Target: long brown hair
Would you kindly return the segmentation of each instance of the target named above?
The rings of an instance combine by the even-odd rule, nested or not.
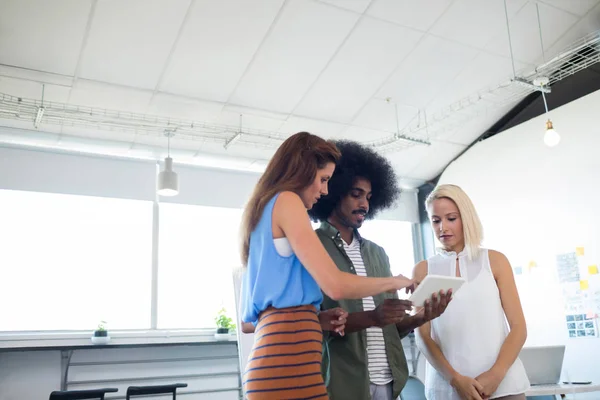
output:
[[[278,192],[291,191],[298,193],[312,183],[315,178],[318,169],[324,168],[328,162],[336,163],[341,155],[334,143],[307,132],[299,132],[287,138],[277,150],[267,166],[265,171],[259,180],[244,210],[241,227],[242,245],[242,262],[245,267],[248,259],[251,232],[256,228],[266,205]]]

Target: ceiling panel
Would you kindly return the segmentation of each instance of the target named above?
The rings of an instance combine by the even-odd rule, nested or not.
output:
[[[412,169],[408,171],[407,175],[413,178],[430,179],[442,173],[446,166],[468,146],[459,145],[451,143],[439,142],[434,141],[427,151],[423,153],[423,157],[418,162]]]
[[[342,47],[294,112],[300,115],[331,120],[344,123],[350,122],[399,64],[410,52],[423,35],[415,31],[382,21],[363,17]]]
[[[475,57],[479,52],[473,48],[464,46],[455,42],[447,41],[433,36],[427,35],[418,45],[408,58],[378,92],[378,98],[384,98],[391,97],[395,102],[421,108],[427,104],[449,84]],[[445,68],[440,68],[441,64]]]
[[[405,177],[412,177],[409,174],[431,148],[431,146],[419,145],[412,145],[407,147],[398,152],[394,152],[387,155],[399,175]]]
[[[551,58],[557,55],[579,39],[587,35],[600,29],[600,2],[566,32],[563,36],[554,43],[548,43],[551,45],[546,52],[546,59]],[[537,61],[537,63],[542,63],[541,56]]]
[[[361,111],[351,124],[372,129],[394,132],[398,131],[397,125],[401,131],[409,122],[417,120],[419,111],[417,108],[411,106],[397,105],[392,102],[388,102],[384,100],[374,98],[368,102],[366,106]],[[396,108],[397,110],[397,122],[396,119]]]
[[[57,0],[51,1],[29,0],[0,0],[0,63],[9,65],[72,76],[75,71],[91,6],[91,0]]]
[[[121,1],[111,0],[98,2],[95,10],[94,17],[80,65],[79,76],[88,79],[141,88],[154,89],[166,62],[191,0],[135,0]]]
[[[253,129],[276,132],[281,127],[284,122],[283,120],[254,115],[246,113],[244,114],[230,110],[228,110],[226,106],[221,112],[217,114],[214,120],[215,123],[235,127],[240,127],[240,114],[241,118],[242,129]]]
[[[69,103],[73,105],[78,105],[130,112],[139,113],[144,113],[149,103],[152,96],[152,91],[145,91],[105,84],[80,79],[74,85],[70,94]]]
[[[485,48],[486,44],[494,37],[499,34],[506,31],[506,20],[503,0],[455,0],[445,13],[436,23],[429,32],[441,37],[480,48]],[[506,0],[509,17],[512,18],[527,2],[527,0]]]
[[[42,90],[44,101],[58,102],[63,103],[67,102],[71,88],[67,86],[54,85],[50,84],[45,84],[43,88],[41,83],[33,81],[4,77],[0,76],[0,93],[4,93],[10,95],[27,99],[31,99],[42,100]]]
[[[163,93],[158,93],[153,96],[147,109],[147,113],[153,115],[172,116],[175,118],[186,119],[200,122],[213,119],[223,109],[223,104],[221,103],[203,101],[190,98],[185,98]]]
[[[541,2],[574,14],[578,16],[583,16],[595,6],[599,3],[599,0],[567,0],[569,1],[561,0],[542,0]]]
[[[263,44],[230,100],[231,103],[278,112],[291,112],[324,68],[352,29],[359,17],[358,14],[332,7],[325,4],[303,0],[297,0],[286,3],[285,8]]]
[[[283,0],[262,0],[258,8],[255,3],[245,0],[203,0],[195,2],[190,11],[190,15],[168,65],[160,89],[167,92],[186,95],[204,99],[225,102],[230,96],[265,36],[283,4]]]
[[[512,64],[510,59],[503,57],[481,52],[450,84],[446,86],[445,90],[430,103],[427,107],[427,111],[429,115],[436,113],[459,100],[483,90],[484,91],[489,87],[494,87],[503,82],[509,81],[512,76]],[[517,72],[528,65],[517,62],[515,64]]]
[[[338,137],[340,134],[346,127],[345,125],[336,123],[295,116],[290,116],[288,120],[280,127],[279,131],[289,135],[302,131],[306,131],[327,138],[334,137]]]
[[[542,53],[536,5],[528,2],[510,22],[510,28],[514,58],[528,63],[534,63]],[[577,17],[553,7],[548,6],[544,4],[539,4],[539,10],[542,36],[545,49],[566,33],[565,32],[575,24]],[[510,48],[508,39],[508,35],[505,31],[495,37],[487,46],[487,50],[506,57],[510,57]]]
[[[465,119],[463,123],[457,124],[449,124],[447,129],[436,132],[436,140],[441,141],[449,142],[462,145],[469,145],[473,142],[488,130],[499,120],[517,104],[512,103],[507,106],[501,108],[488,110],[479,114]]]
[[[375,141],[387,138],[394,134],[391,133],[354,126],[349,126],[341,132],[335,136],[335,139],[341,139],[357,141],[362,142],[368,142]]]
[[[396,23],[400,25],[424,31],[428,31],[434,23],[446,10],[453,0],[432,0],[424,1],[404,0],[375,0],[366,14]]]
[[[372,0],[319,0],[320,2],[325,3],[352,11],[362,14],[369,6]]]

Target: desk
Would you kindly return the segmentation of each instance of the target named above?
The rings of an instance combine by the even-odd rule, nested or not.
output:
[[[583,393],[596,392],[600,392],[600,384],[590,383],[592,384],[579,385],[565,384],[543,385],[536,385],[532,386],[525,394],[528,396],[555,395],[554,396],[560,395],[562,399],[567,394]]]

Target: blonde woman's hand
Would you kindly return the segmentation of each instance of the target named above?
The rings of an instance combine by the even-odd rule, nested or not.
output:
[[[484,397],[482,396],[483,386],[476,380],[472,378],[465,376],[461,375],[457,375],[452,379],[451,384],[455,389],[463,400],[484,400]]]
[[[483,388],[481,393],[483,398],[486,399],[490,397],[496,390],[504,378],[504,374],[492,368],[476,377],[475,379],[481,384]]]

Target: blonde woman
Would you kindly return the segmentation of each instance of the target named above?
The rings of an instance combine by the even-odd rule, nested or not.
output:
[[[418,283],[428,274],[462,277],[467,281],[454,296],[443,315],[421,326],[417,332],[417,344],[429,362],[425,382],[427,400],[480,400],[484,399],[525,400],[525,392],[529,387],[529,381],[518,355],[525,342],[527,334],[526,325],[511,266],[505,256],[500,252],[482,248],[483,230],[479,217],[470,199],[460,187],[453,185],[440,185],[426,198],[426,205],[432,227],[442,246],[437,255],[415,265],[414,278]]]

